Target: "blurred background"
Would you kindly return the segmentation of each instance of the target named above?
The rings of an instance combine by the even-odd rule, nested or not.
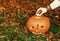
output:
[[[26,23],[28,19],[29,18],[34,15],[35,15],[37,9],[41,7],[45,7],[46,6],[53,2],[55,0],[0,0],[0,41],[60,41],[60,7],[57,8],[53,10],[49,11],[44,14],[44,16],[48,17],[50,19],[51,25],[49,31],[42,35],[33,34],[26,29]]]

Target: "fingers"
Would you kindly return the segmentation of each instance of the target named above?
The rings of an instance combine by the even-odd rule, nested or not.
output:
[[[41,14],[42,12],[42,10],[37,11],[38,14]]]
[[[43,14],[47,12],[47,8],[44,8],[42,7],[38,9],[36,13],[37,16],[41,16]]]

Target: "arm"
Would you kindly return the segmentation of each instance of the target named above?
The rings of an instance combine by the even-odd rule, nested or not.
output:
[[[39,16],[40,16],[50,10],[52,10],[60,6],[60,0],[54,0],[50,5],[45,7],[45,8],[42,7],[37,10],[36,15]]]
[[[52,9],[52,10],[60,6],[60,0],[54,0],[50,5],[50,6]]]

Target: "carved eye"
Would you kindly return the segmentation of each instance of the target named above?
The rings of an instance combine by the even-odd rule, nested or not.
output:
[[[41,28],[44,28],[44,26],[41,26]]]
[[[33,25],[32,28],[34,28]]]
[[[30,29],[33,29],[35,27],[31,26]]]

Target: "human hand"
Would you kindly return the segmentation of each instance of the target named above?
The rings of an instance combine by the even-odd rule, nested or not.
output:
[[[50,6],[46,6],[48,7],[41,7],[37,10],[36,15],[39,16],[40,16],[45,13],[51,9]]]

